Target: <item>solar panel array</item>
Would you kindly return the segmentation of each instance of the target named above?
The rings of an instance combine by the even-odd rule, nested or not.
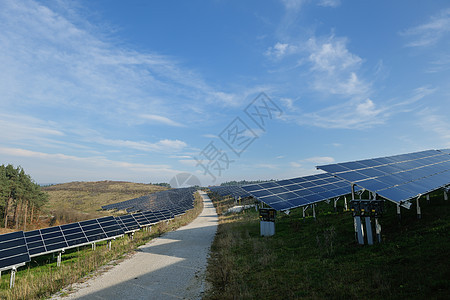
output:
[[[19,232],[14,232],[0,235],[0,272],[11,268],[14,266],[18,266],[23,265],[27,262],[30,261],[30,257],[25,240],[23,231],[17,231]]]
[[[450,148],[448,149],[440,149],[439,151],[450,154]]]
[[[25,232],[25,239],[28,250],[31,257],[59,251],[89,244],[100,241],[111,239],[120,236],[125,233],[114,217],[109,216],[101,218],[89,220],[41,229]]]
[[[32,257],[65,250],[75,247],[82,246],[105,240],[109,240],[157,223],[161,221],[168,220],[183,214],[194,207],[194,193],[197,188],[181,188],[162,192],[102,207],[104,209],[126,209],[132,211],[141,211],[137,213],[116,217],[111,216],[46,228],[25,232],[21,231],[0,235],[0,271],[23,265]]]
[[[397,203],[404,204],[408,200],[433,191],[442,187],[450,183],[450,156],[447,150],[429,150],[425,151],[411,153],[386,157],[320,166],[317,167],[340,178],[357,185],[370,191],[375,192],[385,198]]]
[[[221,196],[226,196],[230,195],[234,197],[235,198],[239,198],[239,197],[243,198],[251,196],[251,195],[240,186],[212,186],[208,188],[213,192],[217,193]]]
[[[241,187],[253,196],[276,210],[286,210],[308,205],[347,194],[351,192],[349,184],[342,179],[338,179],[328,173],[322,174],[270,182],[248,185]]]
[[[177,210],[181,209],[185,211],[193,208],[194,198],[193,194],[197,189],[193,187],[188,188],[182,188],[167,190],[136,198],[108,205],[102,206],[102,209],[107,210],[125,210],[128,212],[146,211],[153,210],[151,211],[164,210]]]

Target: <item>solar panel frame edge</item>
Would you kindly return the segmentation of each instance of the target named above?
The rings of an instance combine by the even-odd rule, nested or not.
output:
[[[11,248],[5,248],[0,251],[7,251],[11,249],[21,247],[23,251],[15,255],[3,258],[0,258],[0,271],[3,271],[11,269],[15,267],[19,267],[24,265],[31,260],[25,238],[24,231],[16,231],[18,232],[13,232],[0,235],[0,239],[2,239],[0,243],[3,244],[16,240],[19,242],[19,245]],[[4,262],[13,257],[17,258],[18,257],[22,258],[17,262],[8,264]]]

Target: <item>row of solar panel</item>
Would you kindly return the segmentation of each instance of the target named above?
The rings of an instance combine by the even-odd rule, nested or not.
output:
[[[25,264],[32,257],[60,251],[118,237],[126,233],[130,233],[138,230],[142,227],[150,226],[164,220],[168,220],[186,212],[181,208],[176,208],[172,210],[148,211],[116,217],[111,216],[68,224],[25,232],[21,231],[0,235],[0,271]]]
[[[244,190],[241,186],[212,186],[208,188],[213,192],[217,193],[221,196],[226,196],[230,195],[234,197],[235,198],[243,198],[248,197],[251,195],[249,193]]]
[[[102,206],[102,209],[107,210],[126,210],[127,212],[131,212],[153,210],[162,210],[166,209],[170,210],[180,208],[187,210],[193,208],[193,203],[194,199],[193,194],[197,188],[181,188],[163,191],[140,197],[108,205]]]
[[[321,166],[317,167],[329,173],[284,180],[244,186],[242,188],[258,199],[277,210],[285,210],[307,205],[351,193],[351,183],[356,184],[355,189],[364,189],[374,192],[396,203],[401,203],[421,195],[425,194],[450,184],[450,148],[442,150],[429,150],[406,154]]]
[[[374,192],[396,203],[403,203],[408,200],[433,191],[450,183],[450,151],[446,150],[428,150],[418,152],[386,157],[320,166],[318,168],[328,172],[339,178],[344,179],[361,187]]]
[[[277,210],[285,210],[307,205],[314,203],[341,196],[351,192],[350,187],[344,180],[336,178],[329,174],[324,174],[314,175],[290,179],[243,186],[242,188],[256,198]]]

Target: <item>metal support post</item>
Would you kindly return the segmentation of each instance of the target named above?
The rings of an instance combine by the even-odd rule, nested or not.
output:
[[[444,200],[447,201],[448,199],[448,195],[446,190],[444,188]]]
[[[417,214],[417,218],[420,219],[421,219],[421,210],[419,200],[420,196],[416,198],[416,202]]]
[[[92,243],[92,250],[95,250],[96,248],[96,243]]]
[[[10,284],[10,289],[14,287],[15,281],[16,267],[14,267],[11,269]]]
[[[337,201],[339,200],[339,196],[338,198],[334,199],[334,212],[337,212]]]
[[[375,226],[377,239],[378,243],[381,243],[381,224],[380,226],[378,218],[375,218]]]
[[[400,204],[398,204],[397,207],[397,215],[399,220],[401,220],[401,215]]]
[[[355,216],[354,218],[355,226],[357,237],[358,243],[362,245],[364,244],[364,234],[363,225],[361,221],[361,217],[359,216]]]
[[[0,280],[1,278],[1,270],[0,272]]]
[[[313,218],[316,220],[315,206],[315,204],[312,204],[313,212]]]
[[[355,193],[354,184],[351,184],[351,190],[352,200],[355,200]]]
[[[426,199],[429,204],[430,202],[430,197],[428,193],[426,196]]]
[[[60,267],[61,266],[62,252],[59,252],[57,258],[57,267]]]
[[[112,247],[112,240],[109,240],[108,243],[107,247],[108,245],[108,250],[110,251]]]
[[[347,200],[345,195],[344,198],[344,207],[345,211],[348,211],[348,205]]]
[[[365,218],[366,232],[368,245],[373,245],[373,241],[372,228],[371,223],[370,216],[366,216]]]
[[[306,206],[302,208],[303,212],[303,221],[305,221],[305,212],[308,208],[308,206]]]

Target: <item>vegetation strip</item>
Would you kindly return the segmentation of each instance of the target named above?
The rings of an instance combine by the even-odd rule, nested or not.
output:
[[[446,299],[450,293],[450,261],[447,256],[450,251],[450,225],[449,202],[442,199],[442,191],[431,194],[431,202],[422,204],[422,219],[418,220],[414,208],[402,211],[402,220],[398,221],[395,204],[386,203],[385,213],[381,220],[383,227],[383,243],[372,246],[358,246],[354,240],[353,221],[350,212],[343,212],[343,206],[337,206],[340,212],[334,213],[332,204],[320,203],[316,211],[318,215],[316,221],[310,216],[303,220],[301,210],[293,210],[290,215],[279,214],[276,221],[276,235],[271,237],[260,237],[258,215],[253,209],[237,214],[225,214],[220,216],[218,231],[211,249],[211,256],[207,270],[207,277],[210,287],[204,299],[295,299],[299,298],[342,299],[379,298],[400,299],[418,298],[425,299]],[[227,208],[234,205],[233,201],[211,196],[219,212],[225,212]]]
[[[14,289],[9,290],[9,275],[4,272],[1,279],[0,286],[0,299],[40,299],[51,295],[65,287],[69,286],[68,290],[70,291],[70,285],[88,276],[92,276],[100,267],[110,264],[115,264],[119,260],[124,258],[131,253],[138,247],[146,243],[150,240],[161,235],[166,232],[174,230],[191,222],[198,216],[203,209],[202,197],[196,192],[195,197],[194,209],[188,211],[183,216],[177,217],[169,222],[162,222],[152,227],[151,231],[140,231],[136,232],[133,239],[126,237],[113,241],[111,251],[107,250],[106,242],[98,243],[95,251],[89,246],[68,250],[63,256],[61,267],[56,267],[56,258],[50,255],[35,258],[27,265],[27,269],[19,269],[16,275],[16,284]]]

